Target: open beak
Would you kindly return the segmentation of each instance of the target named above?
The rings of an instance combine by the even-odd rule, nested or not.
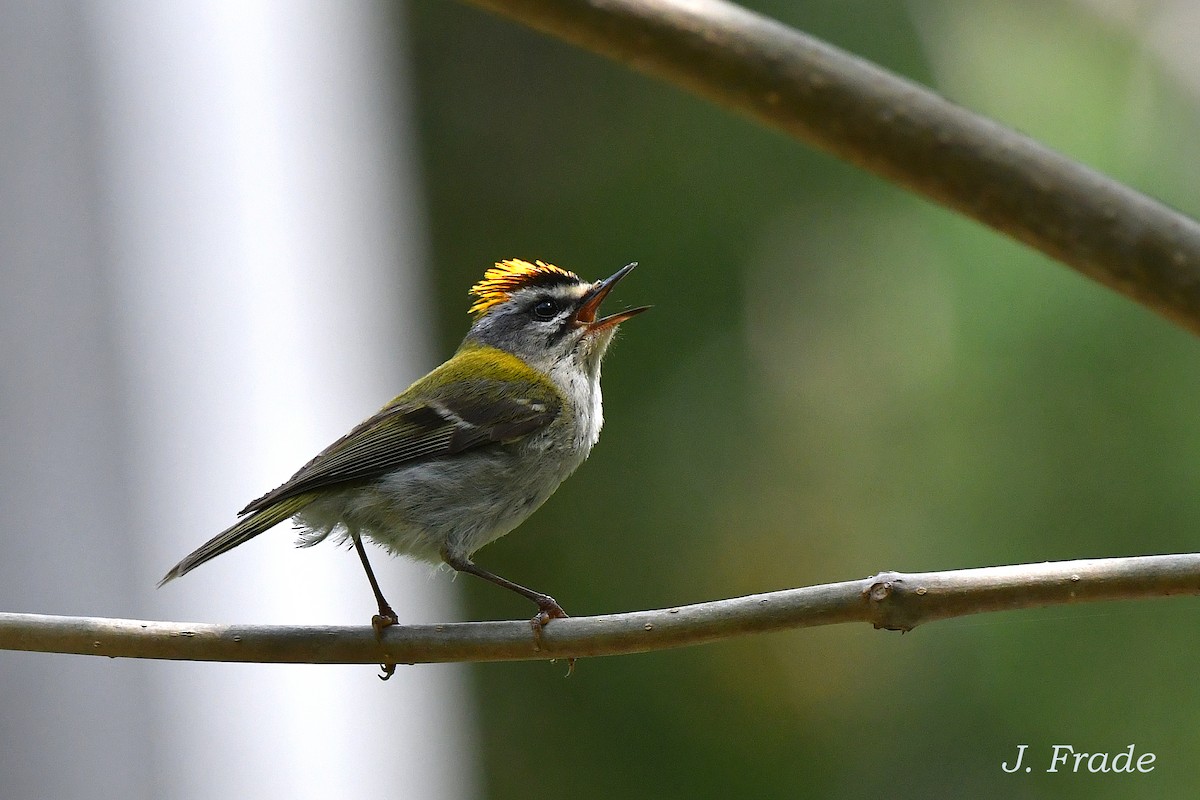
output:
[[[637,261],[627,265],[608,278],[597,282],[584,297],[574,317],[575,324],[586,326],[586,333],[590,335],[615,326],[649,309],[650,305],[620,312],[600,319],[595,318],[600,305],[615,285],[637,266]]]

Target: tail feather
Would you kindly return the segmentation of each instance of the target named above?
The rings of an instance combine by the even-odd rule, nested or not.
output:
[[[268,530],[299,512],[314,499],[314,494],[305,494],[282,501],[246,516],[230,527],[220,533],[188,555],[168,571],[158,584],[159,587],[189,572],[198,566],[226,552]]]

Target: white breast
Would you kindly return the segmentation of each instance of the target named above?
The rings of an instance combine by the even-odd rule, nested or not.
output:
[[[566,397],[568,402],[576,412],[574,446],[579,452],[580,460],[586,457],[598,440],[603,423],[602,398],[599,371],[593,376],[588,376],[583,370],[556,367],[550,371],[550,377]]]

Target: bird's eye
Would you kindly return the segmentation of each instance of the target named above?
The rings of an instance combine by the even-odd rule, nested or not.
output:
[[[531,309],[532,314],[537,320],[546,321],[553,319],[559,311],[559,306],[554,300],[548,299],[543,299],[534,304]]]

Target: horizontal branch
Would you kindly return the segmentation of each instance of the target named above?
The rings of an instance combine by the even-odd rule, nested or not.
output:
[[[1022,241],[1122,294],[1141,303],[1195,333],[1200,333],[1200,224],[1157,201],[1072,160],[1015,131],[951,103],[926,88],[768,18],[722,0],[468,0],[475,4],[691,91],[871,171]]]
[[[536,641],[529,621],[454,623],[389,627],[379,644],[370,626],[267,626],[196,624],[0,613],[0,649],[140,658],[207,661],[288,663],[418,663],[503,661],[627,654],[700,644],[747,634],[859,621],[892,630],[909,630],[925,622],[980,613],[1064,604],[1200,593],[1200,553],[1055,562],[924,573],[885,572],[867,579],[780,591],[658,610],[553,620]]]

